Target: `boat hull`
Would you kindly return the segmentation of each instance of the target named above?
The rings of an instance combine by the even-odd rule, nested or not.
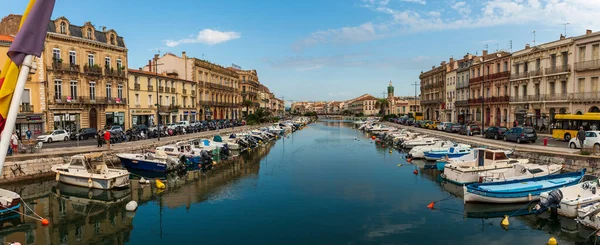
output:
[[[457,158],[469,154],[467,153],[453,153],[455,154],[447,153],[426,153],[428,152],[424,153],[424,158],[427,160],[432,161],[436,161],[446,157],[451,158]]]
[[[156,172],[167,172],[167,164],[165,163],[161,163],[150,161],[146,161],[138,159],[134,159],[119,157],[120,160],[122,164],[125,168],[132,169],[147,171]]]
[[[71,175],[62,171],[60,172],[56,172],[57,177],[57,181],[67,184],[77,186],[91,188],[106,190],[116,188],[125,188],[129,186],[129,178],[128,174],[105,179],[72,175]]]

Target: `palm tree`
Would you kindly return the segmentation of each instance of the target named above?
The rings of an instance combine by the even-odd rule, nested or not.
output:
[[[243,106],[247,107],[246,108],[246,116],[250,114],[249,112],[249,108],[250,106],[254,106],[254,103],[250,100],[243,100],[242,105]]]
[[[379,110],[379,114],[384,114],[385,109],[389,106],[389,101],[386,99],[377,99],[375,106],[375,108],[378,108]]]

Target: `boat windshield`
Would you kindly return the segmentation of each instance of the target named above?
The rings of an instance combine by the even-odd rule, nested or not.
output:
[[[504,152],[496,152],[495,155],[495,160],[505,160],[509,159]]]

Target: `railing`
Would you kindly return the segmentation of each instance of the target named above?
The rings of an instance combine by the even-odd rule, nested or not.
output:
[[[124,70],[120,70],[119,68],[115,70],[116,69],[110,68],[106,68],[105,71],[105,75],[108,76],[113,77],[117,77],[121,78],[125,77],[125,73]]]
[[[196,95],[196,91],[195,90],[191,90],[191,95],[194,96]]]
[[[569,95],[569,99],[570,101],[579,102],[585,102],[600,101],[600,92],[580,92],[578,93],[572,93]]]
[[[51,66],[48,67],[49,70],[58,71],[70,72],[75,73],[79,73],[80,71],[80,66],[75,64],[66,63],[58,62],[54,61]]]
[[[212,83],[208,82],[205,83],[205,87],[212,89],[217,89],[232,92],[234,91],[234,88],[232,87],[227,86],[219,84]]]
[[[518,96],[514,96],[510,97],[509,101],[512,102],[530,102],[551,101],[562,101],[567,100],[573,96],[575,96],[573,94],[569,94],[563,93],[565,94],[544,94],[534,95]]]
[[[511,74],[510,79],[520,79],[528,77],[530,75],[526,72],[522,72],[524,73],[515,73]]]
[[[187,94],[187,90],[186,89],[182,89],[182,93],[183,95]]]
[[[593,60],[580,62],[576,62],[575,65],[575,71],[580,71],[591,70],[600,69],[600,59],[596,59],[598,60]]]
[[[159,111],[164,112],[174,112],[178,110],[179,108],[180,107],[176,105],[162,106],[162,104],[159,108]]]
[[[84,71],[86,74],[93,75],[101,76],[102,74],[102,68],[99,66],[91,66],[87,65],[84,67]]]
[[[34,111],[34,106],[30,104],[21,104],[19,108],[19,112],[22,113],[33,113]]]
[[[545,74],[548,75],[552,74],[561,73],[570,72],[571,67],[569,66],[571,65],[561,65],[563,66],[558,66],[547,68],[545,68]]]
[[[127,104],[127,102],[126,98],[105,98],[104,97],[106,104]]]
[[[482,98],[474,98],[472,99],[468,99],[468,103],[471,104],[481,104],[482,102]]]
[[[159,86],[158,89],[159,92],[164,92],[164,87],[163,86]]]
[[[141,88],[140,84],[134,84],[134,90],[140,90],[140,86]]]
[[[467,82],[463,82],[465,83],[457,83],[456,88],[456,89],[469,88],[469,83]]]
[[[560,101],[567,100],[569,96],[570,95],[566,93],[563,93],[559,94],[550,94],[544,95],[544,100],[547,101]]]
[[[455,106],[456,107],[461,106],[465,106],[469,104],[469,101],[467,100],[458,100],[454,102]]]
[[[491,80],[504,78],[508,78],[510,76],[510,72],[506,71],[502,72],[499,72],[492,74],[485,75],[485,80]]]
[[[480,77],[470,78],[469,80],[469,84],[472,84],[470,85],[477,83],[482,82],[484,77],[482,76],[478,76]]]
[[[148,85],[147,87],[147,91],[153,91],[153,86],[152,85]]]
[[[171,93],[176,93],[176,88],[171,88]]]
[[[429,100],[423,100],[422,99],[421,104],[439,104],[443,102],[443,100],[441,99],[433,99]]]
[[[542,69],[538,69],[536,70],[530,71],[526,74],[528,74],[528,77],[533,77],[540,76],[544,75],[542,73]]]

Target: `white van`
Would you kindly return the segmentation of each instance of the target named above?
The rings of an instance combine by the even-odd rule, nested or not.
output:
[[[175,124],[178,126],[186,127],[190,126],[190,122],[188,121],[180,121]]]
[[[440,122],[442,123],[438,123],[437,128],[437,130],[444,131],[446,130],[446,126],[452,123],[450,122]]]

